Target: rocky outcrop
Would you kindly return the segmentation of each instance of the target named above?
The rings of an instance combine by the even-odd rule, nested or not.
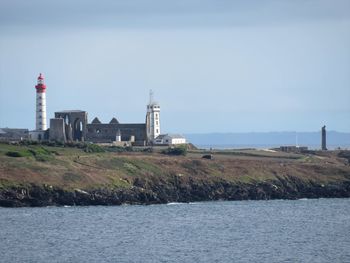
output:
[[[110,205],[133,204],[156,204],[172,202],[189,202],[219,200],[258,200],[281,199],[320,198],[331,198],[350,197],[350,181],[346,181],[323,184],[312,181],[304,181],[297,177],[278,177],[274,180],[254,183],[237,183],[220,179],[198,179],[194,177],[185,177],[173,176],[172,178],[162,179],[153,179],[148,181],[141,177],[136,177],[131,188],[107,189],[96,189],[92,190],[86,189],[76,189],[71,191],[45,185],[33,185],[12,187],[4,189],[0,189],[0,206],[7,207],[17,207],[28,206],[32,207],[49,206],[55,205],[60,206],[67,205],[71,206],[78,205]]]

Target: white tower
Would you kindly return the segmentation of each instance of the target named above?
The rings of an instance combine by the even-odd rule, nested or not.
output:
[[[47,129],[46,116],[46,86],[44,83],[44,78],[41,72],[38,78],[37,85],[35,86],[36,90],[36,131],[44,131]]]
[[[121,142],[121,133],[119,128],[116,134],[116,142]]]
[[[158,103],[153,100],[153,92],[154,91],[150,90],[150,100],[148,105],[147,106],[146,125],[148,142],[151,142],[160,135],[160,107]]]

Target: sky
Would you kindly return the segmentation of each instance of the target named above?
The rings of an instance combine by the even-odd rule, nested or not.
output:
[[[144,123],[150,88],[154,91],[154,97],[161,105],[161,133],[253,132],[282,131],[317,131],[325,124],[329,130],[350,132],[350,1],[346,0],[175,0],[63,0],[57,1],[35,0],[0,0],[0,127],[35,128],[35,86],[39,72],[44,74],[47,87],[47,118],[53,118],[55,111],[74,109],[86,110],[90,121],[97,116],[103,122],[109,122],[114,116],[122,123]]]

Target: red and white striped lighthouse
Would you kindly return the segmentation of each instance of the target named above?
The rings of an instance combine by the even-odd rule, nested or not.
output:
[[[37,85],[35,86],[36,90],[36,130],[39,131],[44,131],[47,129],[46,116],[46,86],[44,83],[44,78],[41,72],[37,80]]]

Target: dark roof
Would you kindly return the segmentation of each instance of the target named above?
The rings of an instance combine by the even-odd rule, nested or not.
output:
[[[179,134],[167,134],[167,136],[174,138],[181,138],[185,139],[185,137],[183,135]]]
[[[78,113],[82,112],[86,112],[87,111],[77,110],[62,110],[64,111],[60,111],[56,113],[69,113],[80,112]]]
[[[28,135],[29,131],[28,129],[24,129],[10,128],[0,128],[0,136],[2,137],[15,138],[26,137]]]
[[[113,117],[109,123],[112,124],[119,124],[118,120],[114,117]]]
[[[164,139],[162,138],[169,136],[167,137],[176,138],[181,138],[185,139],[185,137],[179,134],[162,134],[156,137],[158,138],[155,139]]]
[[[28,129],[16,128],[0,128],[2,134],[3,133],[28,133],[29,131]]]
[[[96,117],[92,120],[92,124],[101,124],[101,121]]]

